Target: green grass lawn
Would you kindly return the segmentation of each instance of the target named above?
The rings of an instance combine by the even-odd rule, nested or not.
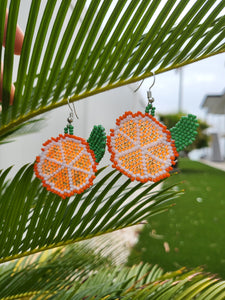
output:
[[[176,204],[173,208],[166,212],[148,219],[149,224],[145,226],[143,230],[140,234],[139,241],[131,253],[128,263],[129,265],[142,261],[157,264],[162,267],[166,271],[174,270],[184,266],[189,267],[204,266],[205,270],[214,273],[218,274],[225,279],[225,172],[218,170],[195,161],[191,161],[187,159],[180,159],[179,164],[180,173],[172,176],[166,180],[166,185],[170,185],[174,183],[183,182],[179,185],[179,189],[185,189],[184,194],[175,200]]]

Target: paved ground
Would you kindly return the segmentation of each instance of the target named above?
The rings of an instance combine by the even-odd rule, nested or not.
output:
[[[224,171],[225,171],[225,161],[223,162],[215,162],[203,159],[199,161],[201,162],[208,165],[218,169],[220,169]]]

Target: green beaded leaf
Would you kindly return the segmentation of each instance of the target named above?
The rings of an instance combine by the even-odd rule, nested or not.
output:
[[[199,125],[196,116],[192,115],[193,114],[188,114],[188,116],[182,116],[180,120],[175,126],[170,129],[172,139],[175,141],[175,145],[178,152],[182,150],[189,145],[193,143],[197,134],[197,128]]]
[[[99,125],[95,125],[92,130],[89,138],[87,141],[92,151],[93,149],[95,156],[95,158],[96,162],[99,163],[103,156],[105,152],[106,142],[106,134],[105,129],[103,126]]]

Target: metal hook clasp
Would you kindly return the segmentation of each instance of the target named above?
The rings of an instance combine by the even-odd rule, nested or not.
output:
[[[70,110],[71,111],[69,116],[67,120],[69,122],[67,123],[71,123],[73,122],[74,114],[78,120],[79,118],[76,111],[74,103],[72,101],[72,106],[74,107],[71,107],[71,103],[69,102],[69,98],[67,98],[67,102]]]
[[[155,82],[155,74],[156,73],[152,72],[153,76],[153,82],[151,86],[150,86],[148,91],[147,92],[148,103],[150,104],[154,102],[154,98],[152,97],[151,88],[154,86]]]
[[[152,103],[154,101],[154,99],[153,97],[152,99],[151,91],[150,91],[153,86],[154,86],[155,82],[155,74],[156,73],[152,72],[153,78],[153,82],[151,86],[149,87],[149,91],[147,91],[147,93],[148,101]],[[139,85],[134,91],[135,92],[137,92],[139,90],[145,79],[143,79]],[[153,99],[153,101],[151,100]]]

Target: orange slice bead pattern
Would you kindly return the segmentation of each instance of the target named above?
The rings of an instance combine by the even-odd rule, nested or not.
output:
[[[43,146],[41,155],[36,158],[36,162],[34,168],[36,176],[42,180],[43,186],[47,188],[51,192],[55,193],[64,198],[74,195],[75,193],[79,194],[92,185],[95,177],[95,172],[97,171],[94,153],[90,148],[88,143],[84,139],[71,135],[65,134],[63,135],[59,135],[56,139],[52,138],[44,143]]]
[[[170,132],[163,124],[159,122],[151,115],[147,113],[144,114],[140,112],[134,114],[131,112],[127,112],[116,121],[116,129],[111,129],[111,133],[107,138],[107,143],[109,151],[111,154],[111,161],[113,162],[113,166],[132,180],[136,180],[142,182],[152,181],[155,182],[169,176],[169,171],[171,171],[172,167],[175,163],[175,160],[178,155],[174,142],[171,138]]]

